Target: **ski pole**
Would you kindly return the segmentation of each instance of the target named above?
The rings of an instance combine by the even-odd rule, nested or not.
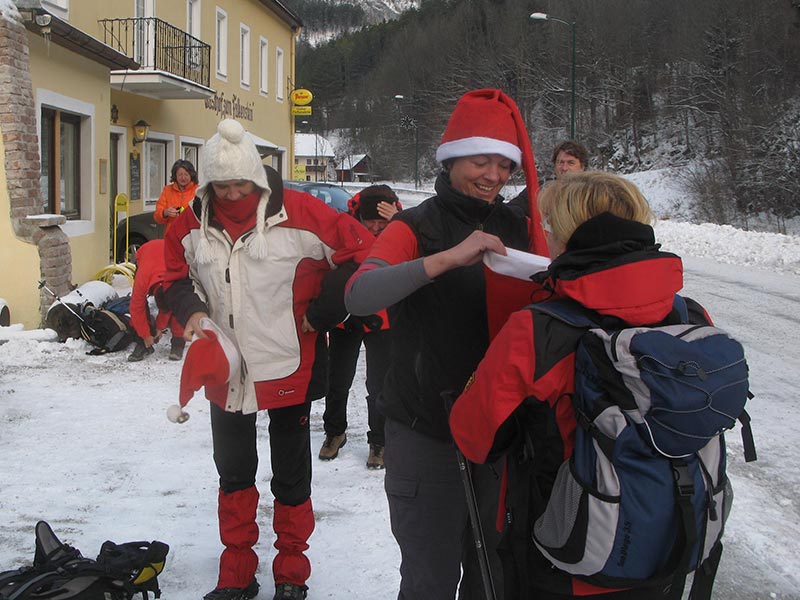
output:
[[[486,600],[497,600],[497,598],[491,573],[489,559],[477,504],[471,466],[454,441],[454,447],[466,498],[474,544],[477,552],[479,566]],[[448,414],[454,402],[454,394],[450,392],[443,392],[442,396],[444,399]]]
[[[59,304],[63,306],[81,322],[82,326],[85,326],[92,334],[96,334],[95,330],[87,323],[85,319],[66,303],[53,291],[47,286],[45,280],[41,280],[38,285],[39,289],[43,289],[51,295]]]

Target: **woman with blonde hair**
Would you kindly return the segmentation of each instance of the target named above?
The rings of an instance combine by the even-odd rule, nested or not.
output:
[[[481,465],[506,455],[511,473],[522,456],[534,457],[535,475],[529,487],[510,476],[502,503],[506,528],[501,546],[507,553],[504,565],[506,599],[564,600],[570,598],[595,598],[599,600],[640,600],[666,597],[663,588],[614,589],[597,587],[557,569],[531,541],[529,528],[518,523],[533,523],[544,512],[558,468],[573,452],[577,422],[571,399],[575,390],[575,358],[579,337],[564,333],[568,326],[558,327],[553,317],[530,306],[512,314],[494,340],[451,412],[450,424],[454,439],[467,458]],[[535,276],[551,299],[573,304],[576,311],[592,312],[596,321],[619,327],[657,324],[672,316],[674,296],[683,286],[681,259],[675,255],[661,251],[656,243],[649,204],[635,185],[621,177],[603,172],[571,173],[543,187],[537,200],[552,262],[547,271]],[[698,304],[686,298],[691,323],[707,323],[707,314]],[[519,500],[521,488],[531,492],[525,500]]]

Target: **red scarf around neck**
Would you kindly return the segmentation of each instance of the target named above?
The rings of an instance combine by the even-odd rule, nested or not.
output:
[[[223,200],[215,196],[212,202],[214,213],[214,217],[222,224],[224,229],[229,235],[234,243],[241,235],[254,227],[256,222],[256,211],[261,194],[260,190],[257,190],[237,200],[233,201]]]

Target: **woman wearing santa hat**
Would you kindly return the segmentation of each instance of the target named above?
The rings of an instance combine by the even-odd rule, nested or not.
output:
[[[367,259],[348,283],[346,303],[349,313],[367,316],[387,306],[392,328],[392,358],[378,407],[385,416],[385,483],[392,529],[401,551],[401,581],[398,599],[452,599],[457,588],[461,599],[484,598],[478,558],[471,540],[468,509],[448,424],[443,394],[460,393],[489,345],[485,281],[480,260],[487,249],[505,255],[505,247],[548,254],[536,209],[529,223],[514,214],[499,194],[512,172],[522,166],[533,199],[538,191],[534,159],[527,131],[515,103],[499,89],[470,91],[459,100],[449,121],[436,155],[443,168],[435,183],[436,196],[395,216],[375,243]],[[496,520],[500,475],[491,465],[474,468],[474,481],[496,588],[502,587],[501,567],[495,549],[500,534],[491,526]]]
[[[305,598],[311,565],[304,553],[315,524],[311,501],[310,401],[325,396],[327,384],[327,352],[324,332],[346,317],[342,299],[344,282],[366,256],[374,238],[361,224],[303,192],[282,189],[282,180],[275,170],[264,167],[254,144],[240,124],[228,118],[219,123],[217,132],[206,144],[201,158],[203,178],[194,203],[177,218],[165,240],[167,299],[178,319],[185,324],[185,338],[199,337],[204,343],[189,346],[181,382],[181,401],[183,405],[202,384],[210,404],[214,459],[219,474],[218,515],[222,551],[216,588],[206,595],[204,600],[241,600],[254,597],[260,588],[255,578],[258,559],[253,547],[258,539],[256,474],[258,461],[256,442],[256,411],[268,410],[274,506],[272,511],[276,553],[272,566],[277,600]],[[208,339],[231,342],[232,351],[214,351],[214,344],[205,343]],[[187,416],[179,411],[171,417],[181,423]]]

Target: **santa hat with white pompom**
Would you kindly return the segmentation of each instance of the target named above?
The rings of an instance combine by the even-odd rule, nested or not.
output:
[[[184,423],[190,416],[183,410],[196,391],[203,387],[215,387],[224,386],[239,373],[241,362],[239,353],[235,345],[210,318],[202,318],[199,326],[206,333],[206,338],[195,337],[188,349],[184,362],[181,375],[179,398],[179,404],[171,405],[167,412],[168,419],[173,422]],[[225,409],[224,400],[220,407]]]

